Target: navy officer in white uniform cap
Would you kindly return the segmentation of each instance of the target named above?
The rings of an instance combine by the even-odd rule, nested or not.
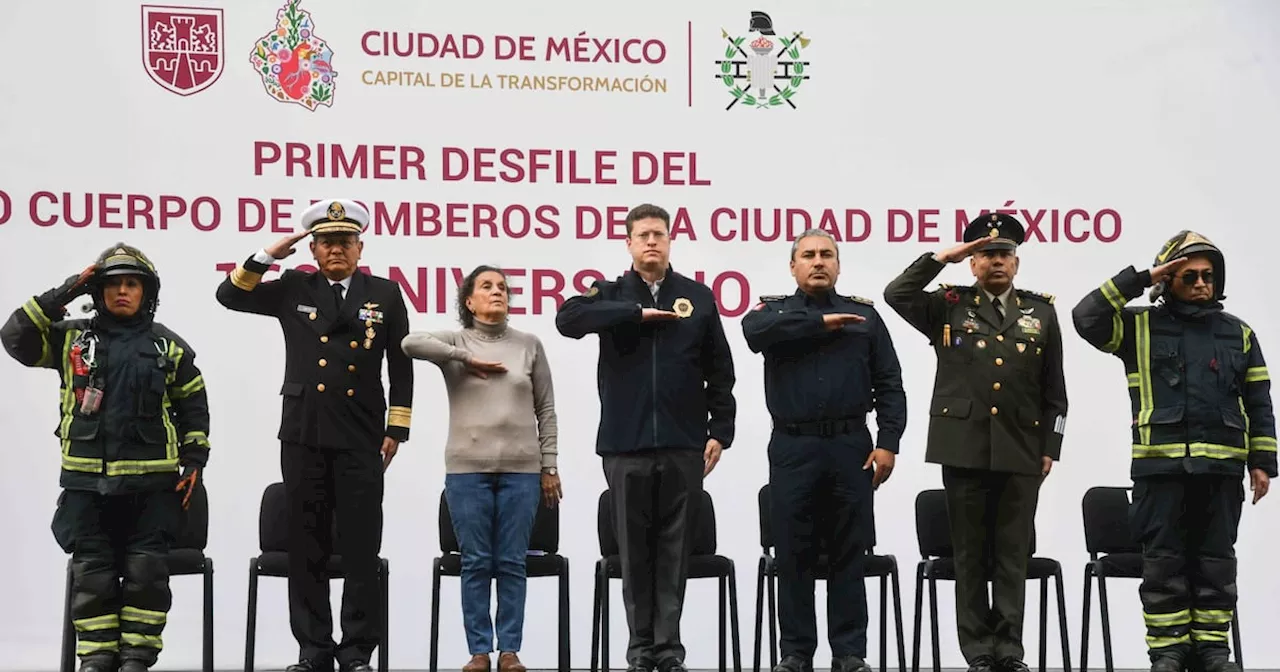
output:
[[[384,632],[378,570],[382,523],[383,472],[409,434],[413,380],[412,362],[398,345],[409,331],[406,306],[398,284],[357,270],[370,213],[352,200],[329,199],[316,202],[301,215],[302,231],[288,235],[253,255],[229,274],[217,290],[218,301],[230,310],[274,317],[283,328],[286,349],[280,429],[281,462],[289,509],[289,595],[291,628],[300,646],[300,661],[289,672],[332,672],[335,661],[341,672],[368,672],[370,659]],[[341,611],[342,641],[334,644],[326,563],[332,554],[341,555],[346,576]],[[261,281],[272,264],[293,254],[295,244],[308,236],[318,271],[285,270],[277,280]],[[387,360],[389,396],[383,392],[382,358]],[[337,546],[330,532],[337,516]]]

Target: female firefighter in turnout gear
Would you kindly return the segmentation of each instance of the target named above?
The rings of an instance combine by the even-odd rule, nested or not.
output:
[[[1267,493],[1270,479],[1277,476],[1277,446],[1268,372],[1256,335],[1246,323],[1223,310],[1225,261],[1220,249],[1196,232],[1182,231],[1165,243],[1150,270],[1127,268],[1085,297],[1072,312],[1077,331],[1091,345],[1124,361],[1134,418],[1132,425],[1133,530],[1143,549],[1141,596],[1152,672],[1175,672],[1198,663],[1208,672],[1239,672],[1238,664],[1229,661],[1228,636],[1237,598],[1235,544],[1244,497],[1243,476],[1247,465],[1255,504]],[[1152,307],[1126,308],[1126,304],[1152,285]]]
[[[5,350],[22,365],[55,369],[61,376],[61,493],[52,526],[57,543],[72,556],[73,590],[70,614],[78,634],[82,672],[143,672],[156,663],[171,599],[165,555],[183,523],[183,515],[209,455],[209,416],[203,379],[188,344],[154,319],[160,283],[153,265],[139,250],[121,243],[105,251],[94,264],[56,288],[31,299],[13,313],[0,332]],[[97,314],[90,319],[63,320],[65,307],[73,298],[90,293]]]

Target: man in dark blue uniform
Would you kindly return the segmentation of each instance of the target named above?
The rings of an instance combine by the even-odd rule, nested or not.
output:
[[[282,325],[286,348],[279,440],[282,444],[281,465],[289,506],[289,596],[291,629],[300,646],[300,660],[289,672],[330,672],[335,658],[343,672],[370,672],[368,661],[383,635],[378,565],[382,526],[383,474],[402,443],[409,439],[413,377],[412,361],[398,346],[408,332],[407,311],[400,288],[395,282],[357,270],[363,247],[358,235],[368,226],[369,214],[360,204],[342,198],[318,201],[301,215],[303,229],[254,254],[228,276],[217,289],[217,300],[230,310],[273,317]],[[345,580],[341,613],[342,643],[333,643],[327,560],[334,552],[342,558]],[[273,263],[294,253],[294,245],[308,235],[315,237],[309,246],[319,270],[309,273],[290,268],[274,281],[260,281]],[[390,390],[384,393],[382,364],[385,358]],[[337,540],[329,536],[336,516]]]
[[[890,335],[870,300],[835,293],[840,267],[836,241],[823,230],[808,230],[793,245],[790,266],[799,288],[793,295],[763,296],[759,304],[743,318],[742,328],[750,350],[764,353],[766,402],[774,425],[769,447],[771,513],[778,563],[782,660],[775,672],[810,672],[817,644],[814,567],[823,548],[829,554],[828,633],[833,672],[866,672],[867,626],[868,618],[863,571],[865,557],[874,536],[873,491],[891,474],[908,415],[900,366]],[[865,417],[875,410],[878,436],[874,444]]]

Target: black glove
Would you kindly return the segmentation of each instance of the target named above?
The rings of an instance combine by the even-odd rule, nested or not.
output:
[[[192,464],[184,465],[180,480],[175,487],[175,492],[181,492],[185,491],[183,498],[182,505],[184,510],[189,508],[190,499],[193,493],[199,484],[202,476],[200,467]]]
[[[76,298],[90,291],[89,280],[97,269],[96,264],[90,266],[79,274],[68,277],[61,286],[51,290],[41,297],[42,303],[46,303],[45,307],[60,310]]]

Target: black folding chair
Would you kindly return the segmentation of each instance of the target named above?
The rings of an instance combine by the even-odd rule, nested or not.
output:
[[[559,508],[548,508],[541,497],[529,545],[530,554],[526,556],[526,574],[529,578],[558,577],[559,598],[558,609],[559,646],[558,667],[560,672],[570,672],[570,573],[569,560],[558,553],[559,529]],[[435,672],[438,668],[438,658],[440,587],[442,576],[460,577],[462,565],[459,545],[452,523],[446,499],[442,491],[439,503],[438,521],[441,555],[433,561],[433,580],[430,654],[430,671]]]
[[[207,546],[209,519],[208,497],[205,487],[201,482],[192,495],[182,529],[166,557],[170,577],[199,575],[203,577],[203,652],[202,671],[214,672],[214,562],[203,553]],[[76,665],[75,651],[77,638],[70,612],[72,599],[73,581],[71,561],[68,560],[66,575],[63,634],[60,666],[61,672],[72,672]]]
[[[753,672],[761,670],[762,631],[766,581],[768,585],[768,604],[770,660],[770,669],[777,665],[778,650],[776,595],[777,562],[773,552],[774,545],[769,513],[771,504],[770,487],[767,483],[758,492],[761,556],[759,561],[756,588],[756,604]],[[905,641],[898,568],[895,555],[875,555],[869,548],[863,575],[868,579],[879,578],[880,588],[880,639],[880,671],[887,671],[888,605],[890,585],[892,590],[900,672],[906,671]],[[815,567],[815,578],[827,581],[829,568],[827,555],[821,554]]]
[[[260,576],[288,578],[288,556],[287,549],[288,527],[288,508],[284,483],[273,483],[265,489],[260,507],[259,540],[261,554],[249,560],[248,605],[245,652],[245,672],[253,672],[255,663],[256,629],[258,598],[258,585]],[[386,559],[379,557],[379,572],[381,599],[382,639],[378,647],[378,672],[387,672],[389,653],[388,599],[389,595],[389,564]],[[325,570],[329,580],[345,579],[341,555],[334,554],[328,560]],[[336,516],[330,539],[337,540]]]
[[[922,604],[924,583],[928,581],[930,628],[934,672],[941,672],[936,582],[955,580],[954,550],[951,542],[945,490],[925,490],[917,495],[915,507],[918,544],[922,559],[917,566],[913,644],[912,672],[918,672],[921,647]],[[1033,532],[1031,550],[1032,556],[1028,561],[1027,580],[1040,580],[1039,621],[1040,628],[1039,651],[1039,671],[1047,671],[1047,646],[1048,592],[1050,578],[1055,584],[1064,672],[1070,672],[1071,668],[1062,568],[1056,559],[1035,556],[1035,537]]]
[[[732,560],[716,553],[716,525],[714,505],[710,494],[703,490],[700,497],[697,515],[694,546],[689,563],[688,579],[716,578],[719,585],[719,671],[727,671],[727,630],[731,630],[734,672],[741,672],[741,659],[736,578],[735,566]],[[595,594],[593,602],[593,621],[591,670],[609,672],[609,579],[621,579],[621,561],[607,489],[600,495],[598,507],[598,535],[602,558],[596,562],[595,577]]]
[[[1107,672],[1114,672],[1111,636],[1109,604],[1106,585],[1106,578],[1142,579],[1142,548],[1134,539],[1129,520],[1130,488],[1095,486],[1086,492],[1081,501],[1086,545],[1090,558],[1084,570],[1082,633],[1080,672],[1086,672],[1090,639],[1091,599],[1092,580],[1097,579],[1105,664]],[[1233,614],[1232,629],[1235,662],[1243,669],[1242,648],[1237,609]]]

